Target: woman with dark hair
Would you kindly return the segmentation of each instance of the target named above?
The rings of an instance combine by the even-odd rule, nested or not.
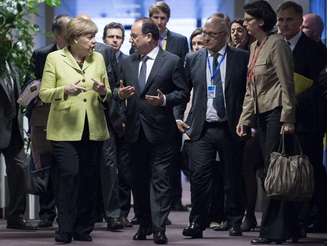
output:
[[[239,136],[245,136],[247,133],[247,128],[251,127],[252,120],[253,116],[256,116],[257,129],[260,140],[260,144],[264,158],[266,169],[269,162],[270,153],[275,150],[279,143],[281,133],[290,134],[294,133],[295,115],[295,96],[293,80],[293,60],[291,51],[285,41],[279,35],[271,33],[276,21],[276,14],[268,2],[264,1],[257,1],[245,5],[244,24],[249,34],[255,37],[255,42],[251,44],[250,53],[250,61],[248,67],[247,87],[242,111],[236,131]],[[264,209],[261,226],[260,237],[251,241],[252,244],[266,244],[272,242],[280,243],[285,241],[292,236],[292,229],[297,227],[291,222],[295,221],[294,216],[293,203],[277,199],[277,200],[268,198],[267,206]]]
[[[242,49],[249,50],[250,41],[250,37],[246,29],[243,25],[243,19],[236,19],[231,22],[230,29],[229,45],[233,47]]]
[[[198,51],[200,49],[204,47],[203,40],[202,32],[202,28],[196,28],[192,33],[190,37],[190,47],[192,52]]]

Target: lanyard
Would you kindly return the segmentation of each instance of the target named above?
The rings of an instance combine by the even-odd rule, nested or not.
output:
[[[211,82],[213,82],[213,81],[216,77],[220,71],[220,67],[222,63],[225,58],[227,50],[226,48],[225,51],[221,59],[218,63],[218,65],[215,71],[213,71],[213,66],[211,67],[209,59],[209,57],[207,57],[207,61],[209,70],[210,72],[211,78]],[[212,66],[214,63],[214,56],[213,59]]]

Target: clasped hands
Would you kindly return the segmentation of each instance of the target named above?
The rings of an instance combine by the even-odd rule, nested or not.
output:
[[[159,93],[155,96],[149,95],[145,95],[145,101],[150,104],[154,106],[162,106],[164,102],[164,95],[159,88],[158,90],[157,88],[157,93]],[[135,94],[135,89],[134,87],[129,85],[125,86],[124,85],[122,80],[121,79],[120,84],[118,91],[118,94],[121,99],[126,99],[131,96]]]
[[[64,91],[65,95],[77,95],[81,93],[86,91],[86,88],[85,88],[80,85],[81,81],[82,80],[78,80],[77,82],[67,85],[64,87]],[[104,82],[106,81],[103,81],[103,83],[97,81],[93,79],[90,79],[94,82],[93,83],[92,89],[97,92],[102,96],[105,96],[107,92],[107,89]]]

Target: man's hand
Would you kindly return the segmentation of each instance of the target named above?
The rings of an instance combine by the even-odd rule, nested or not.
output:
[[[123,82],[124,81],[120,80],[120,85],[118,91],[118,96],[122,99],[126,99],[131,96],[135,94],[135,88],[132,86],[124,86]]]
[[[87,90],[83,87],[79,86],[79,83],[82,81],[80,80],[76,82],[65,86],[64,89],[64,94],[68,96],[69,95],[77,95],[81,93],[82,92],[86,91]]]
[[[293,123],[283,123],[281,129],[280,134],[291,134],[295,133],[295,127]]]
[[[181,133],[185,133],[187,129],[188,130],[190,127],[190,126],[181,120],[176,120],[177,127]]]
[[[103,79],[103,83],[101,83],[93,79],[91,79],[93,82],[93,90],[94,90],[100,94],[98,95],[105,96],[107,92],[107,89],[105,85],[105,79]]]
[[[146,95],[145,98],[146,102],[147,102],[152,105],[155,106],[162,106],[164,102],[164,95],[159,88],[158,90],[157,88],[158,95],[156,96]]]

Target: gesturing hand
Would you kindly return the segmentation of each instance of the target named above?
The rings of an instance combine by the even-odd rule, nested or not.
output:
[[[118,92],[119,97],[122,99],[126,99],[131,96],[135,94],[135,88],[132,86],[124,86],[123,82],[124,81],[120,80],[120,84]]]
[[[67,95],[77,95],[81,93],[82,92],[86,91],[87,90],[83,87],[79,86],[79,83],[82,81],[80,80],[76,82],[65,86],[64,89],[64,94]]]
[[[94,90],[100,94],[98,95],[105,96],[107,92],[107,89],[105,85],[105,79],[103,79],[103,83],[101,83],[97,81],[94,79],[91,80],[94,82],[93,85],[93,90]]]
[[[158,90],[157,88],[158,95],[156,96],[146,95],[145,98],[146,102],[147,102],[152,105],[155,106],[159,106],[163,105],[164,101],[164,95],[159,88]]]

